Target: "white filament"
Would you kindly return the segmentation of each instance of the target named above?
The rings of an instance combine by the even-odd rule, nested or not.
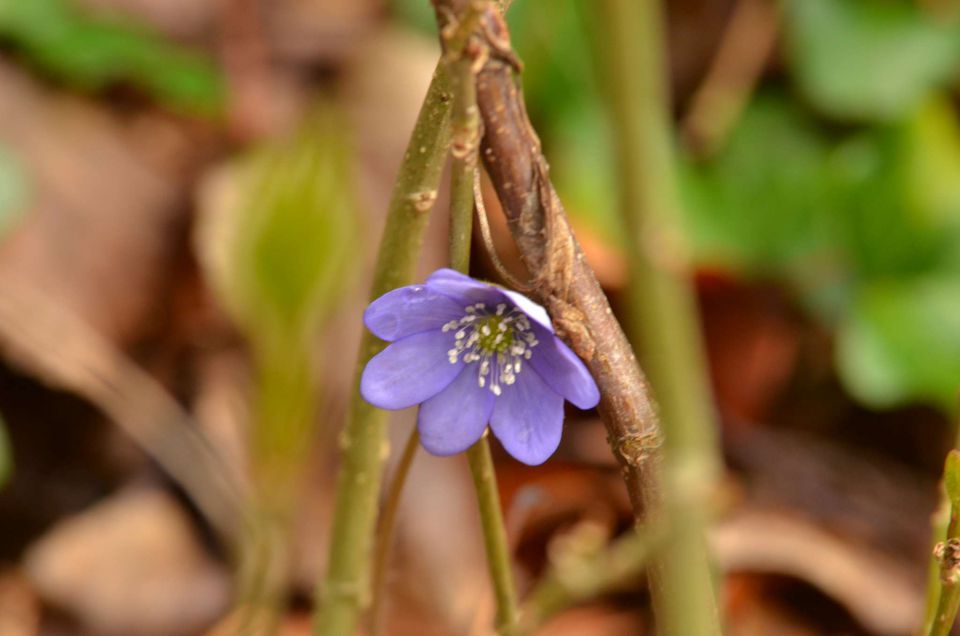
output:
[[[528,317],[516,308],[503,303],[497,305],[491,313],[483,302],[464,307],[464,316],[450,321],[443,326],[442,332],[455,331],[453,347],[447,353],[449,362],[454,365],[460,360],[468,364],[479,362],[477,373],[478,385],[489,389],[496,396],[502,395],[502,387],[514,384],[523,367],[523,361],[531,359],[532,349],[540,343],[532,331]]]

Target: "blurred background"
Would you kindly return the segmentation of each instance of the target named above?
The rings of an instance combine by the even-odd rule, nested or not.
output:
[[[345,415],[369,281],[392,182],[439,53],[432,11],[425,0],[0,0],[0,636],[235,634],[233,610],[249,578],[272,577],[283,611],[281,634],[308,634],[312,589],[324,570],[339,433]],[[945,454],[957,438],[960,332],[960,7],[949,0],[669,0],[666,4],[669,69],[683,209],[727,470],[721,513],[710,532],[729,635],[906,635],[920,624],[937,488]],[[601,78],[604,38],[589,0],[515,0],[508,15],[529,109],[576,233],[614,305],[626,320],[627,258],[616,205],[615,164]],[[462,458],[442,460],[419,454],[410,477],[387,579],[386,634],[469,634],[488,623],[493,611],[470,481]],[[612,537],[630,526],[629,506],[597,414],[569,411],[562,448],[544,467],[526,468],[494,448],[521,590],[536,578],[563,537],[588,523]],[[554,618],[542,634],[651,635],[649,601],[640,578],[633,585]],[[241,514],[281,521],[266,564],[252,548],[233,558]],[[421,278],[446,262],[445,195],[442,191],[421,260]],[[392,447],[400,448],[414,420],[412,411],[391,420]],[[510,259],[506,226],[494,213],[495,242]],[[475,248],[474,274],[494,276],[488,260]]]

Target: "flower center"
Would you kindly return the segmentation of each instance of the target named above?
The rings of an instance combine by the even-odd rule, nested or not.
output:
[[[484,303],[477,303],[464,308],[465,313],[462,318],[449,321],[442,328],[443,332],[454,331],[454,346],[447,352],[449,363],[454,364],[461,360],[468,364],[478,363],[477,377],[479,386],[486,387],[497,396],[501,394],[503,385],[512,385],[523,368],[522,362],[531,358],[533,348],[539,343],[531,329],[529,318],[519,310],[504,303],[498,304],[491,312]]]

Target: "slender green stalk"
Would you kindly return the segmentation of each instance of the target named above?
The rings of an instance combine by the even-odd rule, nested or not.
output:
[[[932,538],[926,585],[924,620],[921,633],[925,635],[932,635],[934,627],[939,620],[940,612],[940,604],[942,595],[941,568],[939,559],[935,556],[936,546],[947,534],[948,526],[951,517],[952,507],[944,491],[938,508],[931,518],[932,532]]]
[[[420,442],[418,430],[415,426],[409,435],[402,454],[398,462],[386,496],[380,520],[380,529],[378,534],[374,558],[372,591],[373,597],[370,613],[371,633],[376,636],[382,633],[382,617],[386,575],[389,553],[392,545],[401,496]]]
[[[952,630],[958,610],[960,607],[960,585],[956,582],[944,582],[942,586],[941,592],[933,620],[926,633],[930,636],[949,636]]]
[[[467,455],[477,497],[489,570],[494,589],[497,606],[496,626],[499,634],[513,634],[517,625],[519,616],[509,548],[503,520],[494,466],[486,433],[478,442],[467,451]]]
[[[941,563],[934,553],[937,545],[947,534],[949,525],[953,518],[954,509],[946,487],[949,463],[945,466],[938,508],[931,519],[932,532],[931,543],[931,552],[929,560],[925,599],[924,627],[921,633],[928,634],[937,615],[941,589]],[[953,424],[954,449],[960,448],[960,411],[955,408],[950,420]]]
[[[922,634],[929,636],[948,636],[952,630],[960,604],[960,450],[951,450],[945,463],[942,486],[944,495],[941,513],[934,519],[934,537],[937,542],[933,550],[933,579],[927,590],[927,610]]]
[[[451,126],[453,131],[452,144],[449,256],[451,268],[464,273],[469,272],[474,203],[474,181],[478,167],[477,153],[480,140],[479,114],[476,103],[476,78],[471,68],[471,60],[463,54],[449,61],[453,90],[453,110]]]
[[[359,379],[365,364],[386,345],[366,331],[361,343],[355,375],[355,390],[347,423],[340,439],[343,455],[338,479],[327,575],[317,588],[317,609],[313,631],[318,636],[354,636],[361,612],[370,602],[371,558],[384,460],[386,413],[366,403],[359,394]],[[429,214],[435,200],[449,141],[450,94],[447,72],[442,65],[436,71],[416,124],[395,184],[374,275],[371,297],[376,298],[388,291],[412,282]]]
[[[717,477],[720,465],[696,306],[677,229],[679,204],[671,142],[667,90],[665,86],[661,5],[657,0],[601,0],[598,4],[598,45],[614,128],[621,214],[630,240],[632,329],[659,403],[665,437],[663,474],[665,509],[672,530],[652,572],[653,598],[662,635],[695,636],[720,633],[713,583],[703,536],[708,505],[703,499]]]

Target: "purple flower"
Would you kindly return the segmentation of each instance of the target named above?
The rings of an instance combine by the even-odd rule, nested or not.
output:
[[[369,362],[361,377],[361,393],[365,400],[377,407],[394,410],[421,404],[418,420],[422,446],[432,454],[444,456],[462,452],[479,440],[488,424],[510,455],[529,465],[541,464],[557,449],[561,437],[564,398],[583,410],[596,406],[600,391],[582,361],[556,336],[546,310],[521,294],[485,284],[450,269],[439,269],[428,278],[426,284],[398,288],[376,299],[366,310],[363,321],[375,336],[393,343]]]

